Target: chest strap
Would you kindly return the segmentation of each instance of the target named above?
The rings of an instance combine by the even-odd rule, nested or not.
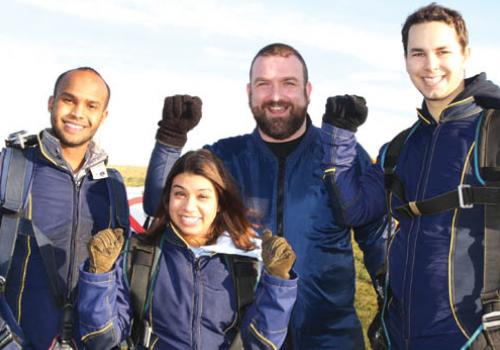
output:
[[[473,208],[474,204],[489,205],[495,205],[500,204],[500,187],[490,187],[463,185],[459,185],[457,189],[420,201],[409,202],[396,208],[395,211],[402,216],[409,218],[424,215],[430,215],[440,213],[457,208],[466,209]]]

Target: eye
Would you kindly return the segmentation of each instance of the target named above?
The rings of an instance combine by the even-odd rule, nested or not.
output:
[[[422,52],[414,52],[410,55],[413,57],[424,57],[424,53]]]
[[[269,86],[269,82],[265,81],[259,81],[255,83],[255,86],[258,87],[265,87]]]
[[[206,201],[204,200],[208,200],[212,197],[208,194],[201,194],[198,196],[199,200]]]
[[[178,198],[182,198],[186,197],[186,196],[185,192],[181,191],[177,190],[179,191],[174,191],[173,193],[174,197]]]
[[[285,81],[284,84],[285,86],[290,87],[295,87],[297,85],[295,81]]]
[[[96,104],[88,104],[88,109],[91,110],[96,110],[98,107],[98,105]]]

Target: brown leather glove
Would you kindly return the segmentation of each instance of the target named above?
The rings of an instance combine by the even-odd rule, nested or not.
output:
[[[289,273],[295,261],[296,256],[293,250],[284,237],[273,236],[271,230],[264,230],[262,238],[262,257],[265,268],[271,275],[284,279],[289,279],[290,277]]]
[[[159,127],[156,136],[157,140],[164,144],[180,148],[184,146],[187,140],[187,133],[199,123],[202,115],[202,101],[199,97],[187,95],[177,95],[165,97],[162,118],[158,124]]]
[[[109,272],[112,268],[122,249],[124,238],[123,231],[121,228],[113,229],[108,228],[99,232],[91,238],[88,244],[89,260],[90,261],[89,268],[89,272],[94,273],[102,273]]]

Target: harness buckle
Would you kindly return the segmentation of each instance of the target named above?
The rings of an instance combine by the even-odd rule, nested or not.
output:
[[[465,203],[464,198],[464,190],[466,189],[470,189],[471,187],[470,185],[466,184],[459,184],[457,188],[459,203],[460,208],[465,209],[469,209],[473,208],[473,203]]]
[[[145,320],[144,323],[144,330],[142,342],[142,345],[146,347],[147,348],[149,348],[151,340],[152,330],[152,328],[147,320]]]
[[[10,329],[5,323],[4,325],[0,331],[0,349],[2,349],[12,342],[14,339],[14,338]]]
[[[494,311],[483,315],[482,318],[483,328],[486,330],[491,330],[492,328],[496,328],[496,329],[500,328],[500,311]]]
[[[9,135],[5,141],[6,146],[9,147],[16,147],[22,149],[24,149],[35,144],[37,139],[36,135],[30,135],[26,130],[22,130],[17,132],[16,132],[9,134]]]

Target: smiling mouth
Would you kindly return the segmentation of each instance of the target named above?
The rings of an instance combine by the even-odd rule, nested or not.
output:
[[[188,226],[193,226],[197,224],[201,221],[201,218],[196,216],[180,216],[181,222],[183,225]]]
[[[63,122],[64,124],[65,129],[76,132],[80,131],[84,129],[84,126],[69,122]]]
[[[424,77],[422,78],[425,84],[428,86],[432,87],[440,83],[444,78],[444,76],[439,75],[441,76],[428,77]]]
[[[276,115],[280,116],[283,115],[289,111],[290,105],[286,103],[269,103],[264,106],[264,107],[268,112],[268,113],[272,115]]]

